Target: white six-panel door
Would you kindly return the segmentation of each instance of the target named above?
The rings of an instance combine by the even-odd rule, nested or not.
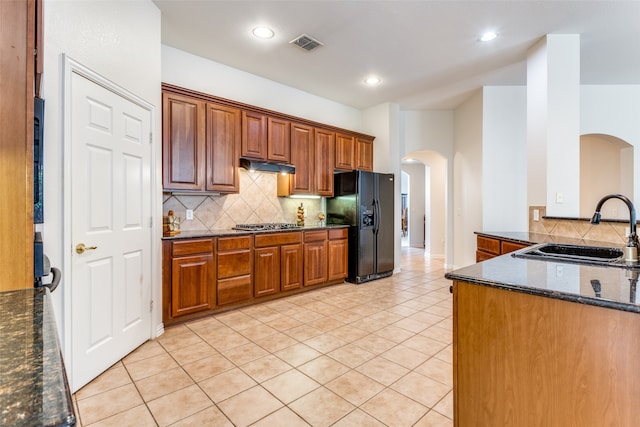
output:
[[[74,391],[90,381],[150,337],[151,297],[151,112],[111,90],[73,71],[68,79],[70,108],[64,114],[70,114],[71,148],[71,249],[71,305],[72,357],[71,378]],[[86,250],[77,249],[78,245],[84,245]]]

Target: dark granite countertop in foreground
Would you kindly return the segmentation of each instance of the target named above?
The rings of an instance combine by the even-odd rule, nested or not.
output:
[[[640,313],[640,309],[635,286],[640,270],[626,268],[589,265],[517,258],[512,253],[500,256],[447,273],[445,278],[462,281],[514,291],[614,309]],[[597,297],[591,280],[598,280],[601,288]],[[522,242],[532,242],[523,238]]]
[[[55,321],[48,288],[44,287],[36,289],[32,288],[5,292],[0,292],[0,425],[16,427],[53,426],[73,426],[76,422],[60,349]]]
[[[163,240],[181,239],[188,238],[219,237],[254,234],[276,233],[298,231],[310,231],[317,230],[350,227],[347,225],[328,225],[326,226],[308,226],[297,228],[270,230],[249,231],[245,230],[221,229],[189,231],[183,231],[179,234],[174,236],[164,236]]]

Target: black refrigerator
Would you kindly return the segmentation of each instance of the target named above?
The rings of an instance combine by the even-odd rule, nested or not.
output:
[[[327,219],[327,225],[349,224],[349,264],[347,281],[357,284],[389,276],[394,272],[394,175],[360,171],[337,173],[334,177],[334,197],[326,199]]]

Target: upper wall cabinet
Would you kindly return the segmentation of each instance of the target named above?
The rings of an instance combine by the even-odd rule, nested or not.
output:
[[[185,96],[167,92],[163,92],[163,185],[165,190],[205,190],[205,158],[206,154],[205,139],[205,102]]]
[[[240,155],[241,129],[241,119],[240,110],[222,105],[206,102],[197,98],[163,91],[163,185],[165,191],[209,191],[225,193],[239,193],[238,162]]]
[[[290,163],[290,123],[291,122],[252,111],[242,110],[242,157],[246,157],[261,160],[286,163]]]
[[[278,177],[278,195],[303,194],[333,196],[333,173],[337,170],[373,170],[373,143],[374,137],[326,125],[163,83],[163,185],[165,191],[239,193],[239,158],[244,157],[274,163],[293,163],[297,171],[292,177]]]
[[[354,152],[355,138],[354,136],[340,133],[336,133],[335,138],[335,169],[340,170],[354,170],[355,168]]]
[[[207,175],[206,190],[227,193],[239,193],[239,176],[238,165],[240,156],[241,134],[241,114],[239,109],[211,103],[207,103],[206,108],[207,113],[206,117]]]
[[[373,172],[373,138],[367,139],[356,137],[356,142],[355,147],[356,151],[355,160],[355,169]]]

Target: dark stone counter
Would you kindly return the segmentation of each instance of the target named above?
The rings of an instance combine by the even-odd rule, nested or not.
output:
[[[348,225],[329,225],[325,226],[308,226],[297,228],[287,229],[269,230],[251,231],[227,229],[211,230],[189,231],[183,231],[179,234],[174,236],[164,236],[163,239],[164,240],[213,237],[218,237],[235,236],[251,234],[279,233],[282,232],[306,231],[341,228],[348,228]]]
[[[37,289],[25,289],[0,293],[0,425],[16,427],[53,426],[73,426],[76,422],[57,333],[56,325],[48,288],[44,287]]]
[[[445,277],[452,280],[457,280],[519,292],[626,311],[640,313],[640,307],[636,293],[636,286],[639,270],[626,268],[588,265],[517,258],[512,253],[500,256],[447,273]],[[523,243],[539,243],[531,233],[504,233],[503,238],[511,235],[517,241]],[[552,241],[559,243],[607,246],[615,246],[610,243],[595,244],[577,239],[564,240]],[[498,237],[499,233],[476,233],[492,237]],[[539,235],[549,237],[554,236]]]
[[[476,235],[492,238],[496,238],[522,244],[556,243],[561,244],[583,245],[590,246],[603,246],[608,247],[615,246],[615,244],[608,242],[593,241],[575,238],[551,235],[539,233],[521,232],[475,232]]]

